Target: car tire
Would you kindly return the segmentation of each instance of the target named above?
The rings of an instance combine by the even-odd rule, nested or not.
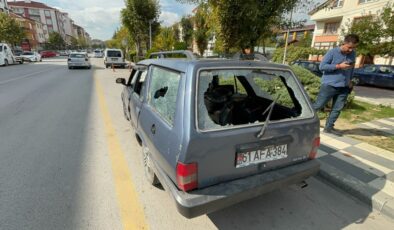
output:
[[[146,147],[142,146],[143,162],[144,170],[144,174],[147,181],[150,185],[154,185],[155,186],[159,184],[160,184],[160,182],[157,177],[152,168],[150,165],[152,164],[150,157],[150,153],[148,149]]]
[[[7,59],[4,59],[4,66],[8,66],[9,64]]]
[[[68,69],[72,69],[71,65],[70,67],[69,65]]]

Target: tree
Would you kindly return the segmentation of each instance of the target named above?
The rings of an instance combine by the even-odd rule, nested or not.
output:
[[[160,12],[158,0],[125,0],[126,8],[122,9],[121,14],[122,24],[128,31],[131,39],[135,44],[137,56],[142,56],[143,50],[144,45],[146,50],[149,45],[149,30],[150,24],[154,35],[157,30],[159,26],[158,20]]]
[[[200,4],[198,9],[194,17],[194,22],[195,28],[194,35],[194,39],[197,45],[198,49],[199,52],[201,56],[203,55],[206,48],[207,48],[209,35],[209,28],[206,20],[207,16],[207,5],[205,4]]]
[[[309,0],[177,0],[180,2],[208,3],[211,12],[212,22],[215,24],[216,32],[219,42],[222,44],[224,52],[228,53],[230,49],[235,47],[237,48],[254,47],[264,32],[271,30],[273,23],[284,13],[288,12],[299,2],[306,3],[311,1]]]
[[[6,14],[4,13],[0,13],[0,42],[3,41],[10,44],[15,45],[16,45],[22,42],[22,41],[25,37],[25,33],[23,29],[17,21]]]
[[[193,34],[193,23],[191,17],[182,17],[180,24],[182,29],[182,33],[183,37],[182,36],[183,42],[185,42],[187,45],[187,47],[191,47],[192,46]]]
[[[49,49],[59,50],[64,48],[65,44],[65,42],[59,33],[55,32],[51,32],[49,35],[48,43],[47,45]]]
[[[170,27],[163,27],[160,29],[160,33],[156,36],[154,43],[154,49],[159,50],[173,50],[174,48],[175,42],[176,42],[174,38],[174,32],[172,28]]]
[[[376,46],[380,44],[381,36],[383,32],[382,29],[382,23],[379,17],[375,17],[371,15],[367,15],[350,22],[346,23],[346,27],[341,30],[343,36],[347,34],[356,34],[360,37],[360,41],[357,48],[357,53],[363,55],[372,56],[378,54],[378,49],[377,51]]]

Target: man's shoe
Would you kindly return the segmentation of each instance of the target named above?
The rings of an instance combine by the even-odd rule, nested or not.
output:
[[[324,127],[323,132],[339,136],[342,136],[342,133],[341,132],[337,130],[332,127],[328,127],[330,128],[325,128]]]

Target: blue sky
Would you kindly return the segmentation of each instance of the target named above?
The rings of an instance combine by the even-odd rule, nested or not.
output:
[[[106,40],[111,38],[116,28],[120,27],[120,10],[125,7],[124,0],[35,0],[35,1],[44,3],[52,7],[58,8],[65,12],[68,12],[70,16],[75,22],[77,24],[85,28],[86,31],[90,34],[92,38],[98,38],[96,39]],[[184,15],[191,14],[191,12],[195,6],[187,4],[181,4],[173,0],[159,0],[161,7],[161,12],[160,19],[164,25],[171,25],[179,20]]]

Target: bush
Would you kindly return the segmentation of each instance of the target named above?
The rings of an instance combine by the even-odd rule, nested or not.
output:
[[[308,70],[302,67],[296,65],[292,65],[291,68],[296,76],[298,77],[304,87],[312,102],[315,102],[317,98],[320,89],[321,79],[317,76]],[[352,91],[352,93],[348,96],[346,104],[345,109],[350,107],[354,101],[355,95],[354,91]],[[330,108],[331,108],[331,102],[325,107]]]
[[[327,50],[319,50],[314,48],[308,47],[307,47],[288,46],[287,51],[286,60],[287,64],[300,59],[304,59],[304,60],[309,58],[309,55],[324,55],[326,51]],[[284,52],[284,48],[277,48],[274,53],[272,59],[273,62],[282,63]]]

